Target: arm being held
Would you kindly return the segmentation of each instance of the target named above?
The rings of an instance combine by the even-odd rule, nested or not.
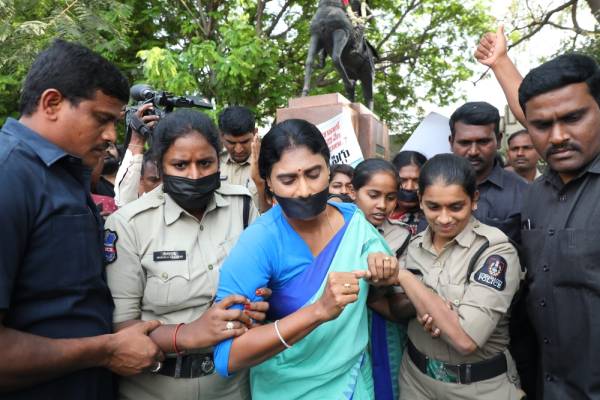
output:
[[[147,334],[160,325],[160,321],[148,321],[126,329],[118,333],[77,339],[52,339],[21,332],[1,325],[4,314],[0,312],[0,344],[4,350],[3,361],[0,365],[0,392],[10,391],[44,382],[75,371],[93,367],[105,367],[120,375],[131,375],[139,373],[165,358]]]
[[[459,321],[458,315],[448,307],[444,299],[443,299],[417,279],[413,274],[406,270],[400,270],[399,275],[400,283],[416,310],[417,315],[429,314],[442,333],[442,338],[445,340],[460,353],[466,355],[472,353],[477,349],[477,345],[463,329]]]

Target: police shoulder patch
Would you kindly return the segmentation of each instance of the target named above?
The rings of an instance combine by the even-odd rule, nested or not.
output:
[[[499,291],[503,291],[506,285],[506,281],[505,277],[507,268],[507,262],[502,256],[496,255],[491,255],[486,260],[481,268],[474,274],[474,281],[490,287]]]
[[[118,236],[116,232],[109,229],[105,229],[104,234],[104,255],[105,261],[108,265],[113,262],[117,259],[117,254],[116,243],[118,239]]]

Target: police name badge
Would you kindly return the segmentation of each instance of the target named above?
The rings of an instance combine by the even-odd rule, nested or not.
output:
[[[475,273],[474,280],[477,282],[497,290],[499,291],[503,291],[506,285],[505,277],[507,268],[507,263],[505,259],[498,255],[491,255],[486,260],[481,268]]]
[[[155,251],[157,252],[153,252],[153,261],[157,262],[164,261],[171,261],[186,260],[186,251]]]
[[[118,236],[116,232],[109,229],[105,229],[104,234],[104,241],[103,245],[104,249],[104,253],[105,263],[109,264],[113,263],[117,258],[117,254],[116,243],[118,239]]]

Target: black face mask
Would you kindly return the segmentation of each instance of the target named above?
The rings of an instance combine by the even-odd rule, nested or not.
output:
[[[327,204],[328,192],[328,186],[321,192],[310,196],[306,198],[299,198],[281,197],[274,194],[274,196],[286,216],[294,219],[307,220],[313,218],[325,210]]]
[[[118,170],[119,166],[119,161],[115,158],[111,156],[110,157],[106,157],[104,160],[104,165],[101,174],[104,175],[111,175],[115,174]]]
[[[400,201],[408,203],[418,203],[418,196],[417,191],[408,190],[400,188],[398,192],[397,197],[398,201]]]
[[[163,174],[163,191],[168,194],[182,208],[187,211],[194,211],[204,209],[208,204],[214,193],[220,186],[221,182],[220,177],[220,172],[215,173],[198,179],[193,179]]]

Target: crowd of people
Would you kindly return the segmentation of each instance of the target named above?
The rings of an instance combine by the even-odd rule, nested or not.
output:
[[[427,158],[415,151],[401,151],[389,161],[371,157],[355,166],[330,164],[330,149],[315,125],[297,118],[274,124],[262,140],[257,133],[255,117],[247,107],[229,106],[220,113],[217,125],[204,113],[182,108],[159,118],[147,103],[135,115],[152,133],[151,140],[134,130],[126,147],[117,145],[116,125],[129,98],[129,82],[113,64],[79,44],[58,40],[38,55],[23,84],[19,120],[9,118],[0,131],[0,223],[4,229],[0,243],[0,343],[6,354],[0,368],[0,399],[309,399],[599,399],[600,367],[594,361],[599,327],[593,316],[600,303],[597,191],[600,187],[600,66],[590,57],[573,54],[557,56],[522,77],[508,56],[503,31],[484,35],[474,53],[479,62],[490,67],[504,90],[511,110],[526,129],[510,135],[505,163],[501,154],[500,112],[487,102],[468,102],[456,109],[449,120],[451,153]]]

